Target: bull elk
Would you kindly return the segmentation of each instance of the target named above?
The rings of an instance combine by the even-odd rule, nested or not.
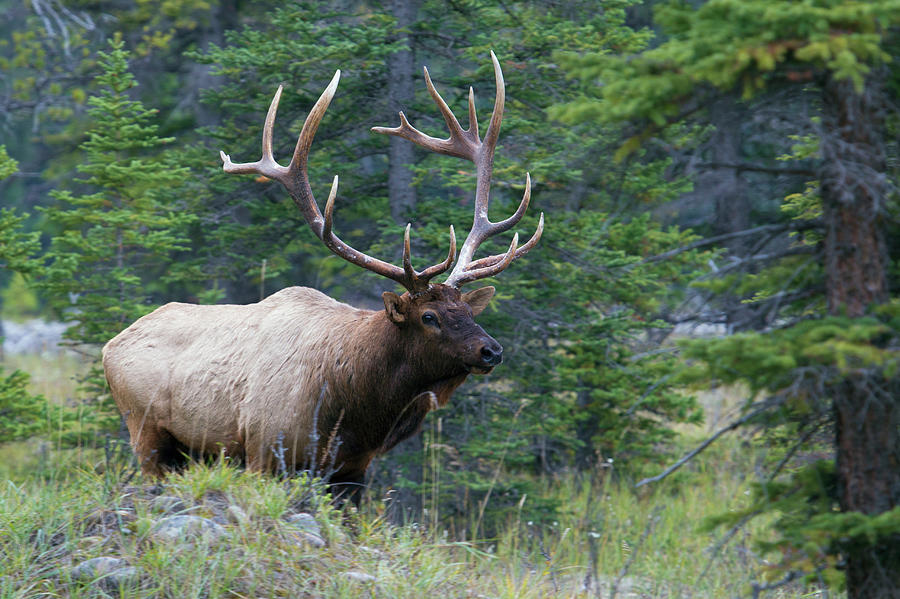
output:
[[[257,174],[281,182],[318,238],[333,252],[348,261],[403,285],[406,293],[383,292],[384,310],[363,310],[339,302],[312,288],[289,287],[251,305],[198,305],[171,302],[142,317],[104,346],[103,365],[112,396],[124,417],[144,474],[156,475],[184,465],[187,457],[225,453],[254,470],[295,469],[331,463],[331,484],[344,486],[354,499],[370,460],[416,432],[429,410],[445,404],[470,373],[486,374],[502,361],[502,346],[473,321],[495,294],[492,286],[461,293],[461,286],[496,274],[534,247],[543,231],[543,213],[532,238],[520,247],[516,233],[506,253],[473,259],[477,249],[487,238],[509,230],[520,221],[528,205],[532,186],[527,175],[523,199],[513,216],[496,223],[487,218],[493,158],[504,107],[504,82],[498,59],[491,53],[496,83],[496,95],[490,124],[483,140],[479,136],[473,91],[468,96],[469,128],[464,131],[424,70],[425,82],[450,131],[447,140],[427,136],[412,126],[401,111],[398,128],[374,127],[373,131],[403,138],[431,151],[473,161],[477,170],[473,225],[457,257],[453,225],[447,259],[418,272],[410,262],[410,224],[405,229],[401,268],[347,246],[333,231],[333,213],[339,179],[335,177],[322,215],[311,191],[307,173],[308,154],[316,131],[338,85],[338,70],[306,118],[290,163],[286,168],[275,161],[272,148],[273,126],[282,89],[278,89],[269,107],[262,134],[262,158],[254,163],[235,163],[221,151],[224,172]],[[455,263],[445,283],[430,283]]]

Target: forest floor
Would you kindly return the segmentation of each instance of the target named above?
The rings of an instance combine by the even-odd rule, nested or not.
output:
[[[669,479],[637,489],[611,475],[590,480],[565,474],[543,480],[547,497],[566,498],[558,520],[542,527],[517,518],[503,525],[496,537],[463,542],[450,538],[446,532],[416,525],[394,526],[383,519],[384,505],[372,498],[359,513],[334,510],[317,492],[317,484],[301,479],[281,480],[242,471],[223,464],[197,465],[160,483],[142,479],[135,470],[127,445],[62,450],[47,440],[0,446],[0,594],[2,598],[61,597],[108,597],[237,598],[244,597],[526,598],[752,597],[754,582],[763,583],[775,556],[759,555],[753,541],[764,536],[766,522],[756,521],[724,538],[730,531],[704,528],[704,518],[746,505],[758,454],[750,438],[730,437],[717,444]],[[33,373],[33,390],[60,402],[74,396],[73,379],[82,367],[75,357],[7,356],[6,368],[19,367]],[[814,589],[791,585],[769,593],[766,597],[827,597]],[[711,415],[727,413],[733,394],[703,396]],[[701,427],[683,431],[687,448],[708,432]]]

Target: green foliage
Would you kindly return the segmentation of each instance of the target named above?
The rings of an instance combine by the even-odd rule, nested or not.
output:
[[[27,215],[18,216],[13,209],[3,208],[0,212],[0,268],[26,274],[34,271],[37,265],[33,258],[40,247],[38,232],[25,232],[22,225]]]
[[[194,219],[181,210],[172,190],[187,177],[187,170],[176,165],[159,149],[173,140],[157,136],[157,126],[151,123],[154,113],[128,97],[128,93],[136,84],[127,67],[128,56],[120,39],[110,41],[110,52],[98,54],[104,70],[97,80],[103,91],[88,100],[91,123],[87,139],[81,147],[86,157],[78,169],[83,175],[74,183],[88,192],[77,195],[71,191],[54,191],[55,205],[45,209],[46,219],[61,231],[53,239],[46,255],[47,265],[39,286],[49,295],[51,305],[65,319],[75,321],[65,336],[74,343],[102,344],[131,322],[153,308],[150,298],[153,280],[165,277],[165,266],[172,261],[174,252],[186,248],[181,230]]]
[[[607,478],[601,481],[567,474],[543,484],[541,493],[566,506],[555,525],[541,527],[523,517],[509,520],[490,542],[451,540],[443,530],[426,530],[421,525],[393,526],[386,522],[380,507],[357,514],[337,513],[308,481],[299,478],[286,481],[220,463],[210,466],[195,463],[187,472],[161,481],[146,481],[134,476],[134,467],[115,451],[50,452],[38,465],[0,487],[0,556],[0,576],[12,594],[23,588],[37,588],[62,596],[99,596],[102,582],[82,585],[71,579],[72,568],[91,558],[114,555],[141,571],[140,583],[114,590],[118,597],[136,599],[193,596],[223,599],[236,595],[341,598],[357,597],[372,587],[391,599],[417,599],[434,596],[463,599],[481,594],[508,599],[540,599],[551,597],[607,596],[610,583],[627,571],[619,590],[656,597],[677,595],[689,584],[692,597],[713,599],[740,595],[751,578],[746,546],[725,548],[719,561],[709,564],[704,553],[715,539],[695,525],[713,508],[744,508],[746,484],[739,474],[751,466],[754,456],[735,442],[695,469],[687,484],[665,486],[647,494]],[[149,534],[155,524],[169,515],[156,498],[161,494],[178,499],[190,515],[216,519],[224,529],[218,544],[158,542]],[[287,519],[300,510],[313,514],[328,545],[318,549],[302,542],[305,537]],[[377,576],[375,583],[350,580],[348,570]]]
[[[275,127],[274,145],[276,158],[286,164],[292,153],[302,121],[338,67],[342,72],[340,86],[318,132],[310,156],[309,177],[315,192],[321,194],[336,173],[341,181],[335,216],[336,231],[349,245],[365,249],[375,230],[373,224],[390,212],[380,190],[385,178],[362,165],[364,158],[380,152],[381,139],[368,131],[373,125],[384,124],[384,108],[378,99],[386,84],[385,59],[398,48],[389,42],[392,22],[382,13],[364,10],[344,12],[325,10],[316,3],[302,2],[280,6],[261,13],[242,30],[228,31],[225,45],[211,45],[206,53],[191,55],[223,78],[220,87],[204,90],[203,102],[221,114],[223,125],[210,132],[212,143],[182,150],[180,160],[203,175],[185,182],[191,210],[199,219],[190,234],[196,251],[193,258],[178,265],[180,279],[197,281],[188,292],[197,297],[224,279],[235,283],[231,292],[243,301],[259,299],[261,264],[266,260],[265,294],[290,284],[305,283],[333,289],[339,295],[346,290],[344,273],[353,272],[353,279],[369,276],[373,287],[377,279],[336,258],[315,237],[279,182],[223,174],[217,151],[224,150],[237,161],[257,160],[265,111],[280,83],[285,86]]]
[[[0,181],[9,177],[17,171],[18,167],[18,163],[8,155],[5,145],[0,145]]]
[[[742,513],[725,515],[716,522],[737,525],[752,514],[772,514],[779,518],[774,542],[761,541],[761,549],[782,551],[782,561],[767,572],[774,580],[796,571],[824,576],[831,584],[840,577],[838,567],[844,556],[881,550],[888,578],[896,579],[898,521],[894,512],[868,516],[848,511],[837,490],[841,472],[823,461],[808,468],[797,467],[791,456],[810,454],[828,447],[823,437],[829,431],[854,426],[837,414],[866,411],[870,388],[896,396],[892,382],[898,371],[896,300],[869,309],[866,318],[843,317],[834,292],[854,269],[877,270],[859,255],[835,257],[831,249],[843,243],[837,230],[860,225],[834,218],[841,205],[859,206],[858,221],[871,222],[865,211],[896,212],[896,198],[874,188],[865,192],[836,184],[830,173],[864,164],[870,180],[896,179],[896,169],[886,173],[879,147],[895,137],[876,118],[834,108],[844,102],[882,102],[877,91],[893,77],[888,70],[900,15],[898,0],[856,1],[711,0],[700,4],[674,1],[656,5],[656,22],[662,33],[659,43],[628,57],[604,51],[557,55],[582,86],[583,97],[561,104],[553,114],[569,123],[630,121],[639,130],[619,148],[618,157],[627,158],[661,132],[690,123],[705,124],[706,110],[731,95],[749,98],[774,91],[815,99],[803,133],[772,141],[777,159],[815,165],[825,181],[810,181],[780,202],[783,214],[809,225],[774,256],[747,256],[695,285],[704,292],[735,294],[764,316],[765,331],[685,343],[682,350],[692,363],[677,379],[683,382],[739,383],[749,389],[743,421],[762,427],[764,439],[775,446],[769,481],[757,489],[756,502]],[[859,115],[852,129],[866,132],[862,143],[844,136],[847,120]],[[833,449],[847,457],[872,448],[851,447],[848,442]],[[870,575],[861,561],[851,565],[857,581]],[[828,96],[840,81],[847,81],[838,97]],[[884,225],[879,232],[890,238],[893,225]],[[883,455],[896,455],[897,447],[882,447]],[[884,273],[870,272],[871,280],[880,281]],[[857,148],[875,147],[870,156]],[[896,245],[887,250],[896,261]],[[752,251],[763,254],[764,242]],[[826,225],[816,231],[818,219]],[[849,589],[855,597],[862,589]]]
[[[776,393],[790,387],[797,379],[816,371],[827,380],[831,377],[840,377],[855,370],[875,368],[882,371],[886,378],[892,378],[900,367],[900,355],[884,342],[900,332],[889,323],[873,317],[857,319],[842,317],[826,317],[802,322],[791,327],[765,333],[749,332],[718,339],[684,341],[682,345],[688,358],[698,360],[697,368],[685,372],[681,378],[686,383],[712,379],[727,384],[746,382],[750,384],[751,394],[762,392]]]
[[[27,387],[29,380],[29,376],[20,370],[16,370],[4,377],[0,372],[0,444],[22,439],[26,439],[39,432],[46,432],[48,423],[48,407],[47,400],[41,396],[35,396],[28,392]]]
[[[98,54],[103,71],[96,79],[102,91],[88,100],[91,122],[87,139],[81,146],[85,156],[78,169],[83,175],[73,182],[83,193],[60,189],[51,193],[57,203],[44,209],[46,220],[60,232],[53,237],[45,257],[46,264],[38,284],[59,316],[72,323],[64,335],[73,344],[101,345],[133,321],[154,308],[151,297],[157,280],[167,281],[166,267],[174,260],[176,252],[186,248],[183,229],[195,219],[183,210],[173,192],[187,176],[187,170],[177,165],[160,149],[173,140],[159,137],[152,121],[155,113],[128,97],[136,83],[128,68],[128,55],[120,38],[110,40],[110,52]],[[86,388],[93,398],[105,396],[105,381],[99,368],[95,367],[85,381]],[[98,414],[86,414],[87,419],[100,418],[103,427],[108,427],[118,420],[106,399]],[[109,417],[101,416],[108,409]]]
[[[712,0],[695,9],[689,3],[674,1],[658,5],[656,20],[667,37],[658,46],[626,58],[603,50],[578,55],[561,54],[560,59],[572,75],[585,83],[585,97],[557,108],[554,115],[567,121],[638,119],[658,127],[680,120],[687,105],[708,95],[711,88],[728,91],[738,85],[746,98],[775,83],[811,80],[817,71],[827,68],[838,79],[850,78],[859,92],[871,65],[890,61],[890,55],[884,50],[884,40],[890,27],[900,22],[900,4],[899,0],[855,1],[816,0],[808,2],[776,0]]]

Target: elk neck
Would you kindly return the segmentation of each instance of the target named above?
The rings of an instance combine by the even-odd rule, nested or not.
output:
[[[322,410],[319,430],[327,436],[340,420],[339,430],[346,449],[355,452],[382,452],[415,433],[433,406],[432,400],[421,394],[432,391],[439,406],[447,403],[452,393],[467,377],[468,371],[458,365],[451,365],[421,354],[421,344],[415,342],[414,333],[391,322],[384,311],[359,311],[357,318],[352,320],[344,338],[345,355],[352,356],[352,371],[337,369],[328,382],[330,388]]]

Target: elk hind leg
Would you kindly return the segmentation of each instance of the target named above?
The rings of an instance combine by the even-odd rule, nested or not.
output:
[[[162,477],[166,471],[183,469],[187,461],[186,453],[187,448],[179,442],[168,431],[154,423],[142,419],[127,417],[126,422],[130,434],[132,446],[140,465],[142,473],[147,476]]]

